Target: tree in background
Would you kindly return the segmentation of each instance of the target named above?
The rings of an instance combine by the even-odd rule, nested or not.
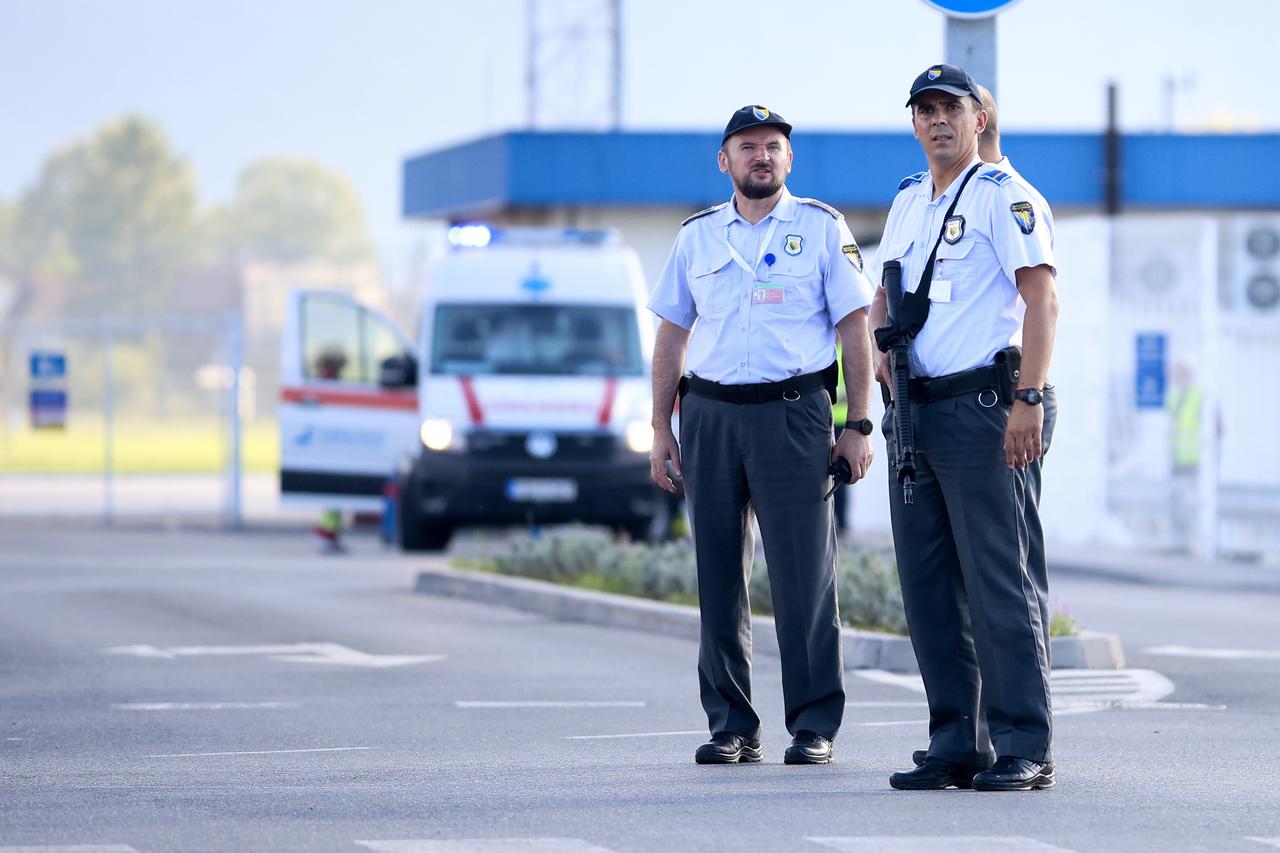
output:
[[[230,248],[241,261],[290,264],[308,261],[326,261],[339,264],[362,263],[372,260],[373,251],[362,209],[356,192],[345,176],[311,160],[298,158],[270,157],[251,162],[240,174],[235,197],[230,206],[216,213],[214,229],[220,242]]]

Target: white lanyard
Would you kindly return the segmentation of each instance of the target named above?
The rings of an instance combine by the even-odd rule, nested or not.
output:
[[[754,266],[749,265],[743,256],[733,245],[728,238],[729,226],[726,226],[725,241],[731,256],[735,263],[748,273],[754,281],[756,277],[756,270],[767,251],[778,224],[777,218],[771,217],[771,222],[759,247],[758,255]]]

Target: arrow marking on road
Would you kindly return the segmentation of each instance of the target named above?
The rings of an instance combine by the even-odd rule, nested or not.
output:
[[[103,649],[104,653],[142,657],[170,659],[187,656],[249,656],[258,655],[285,662],[378,668],[388,668],[420,663],[434,662],[446,659],[446,655],[376,655],[362,652],[334,643],[300,643],[285,645],[240,646],[180,646],[163,648],[150,645],[127,645]]]

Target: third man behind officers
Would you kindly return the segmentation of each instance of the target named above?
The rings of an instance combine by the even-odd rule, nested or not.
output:
[[[831,504],[822,499],[831,482],[827,465],[839,456],[849,464],[854,482],[863,477],[873,457],[868,412],[871,377],[867,307],[872,297],[860,251],[839,212],[818,201],[791,196],[784,183],[792,167],[791,125],[765,107],[751,105],[734,112],[725,129],[717,162],[733,183],[732,199],[687,219],[648,304],[661,319],[653,361],[653,480],[670,492],[676,489],[665,467],[683,477],[696,556],[701,616],[698,680],[712,738],[694,754],[698,763],[761,761],[760,719],[751,703],[749,575],[754,552],[753,519],[758,519],[769,569],[782,669],[786,727],[794,738],[784,757],[787,764],[827,763],[843,715],[845,700],[835,577],[836,543]],[[832,407],[837,329],[842,341],[849,419],[838,443],[833,436]],[[677,390],[681,395],[680,440],[673,434],[671,420]]]

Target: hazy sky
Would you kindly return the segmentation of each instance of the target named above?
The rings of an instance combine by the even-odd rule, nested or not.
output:
[[[404,156],[519,126],[524,122],[525,0],[365,0],[0,0],[0,197],[12,199],[33,182],[50,149],[126,112],[140,112],[161,122],[176,150],[195,164],[205,202],[227,199],[241,167],[261,155],[309,156],[347,174],[359,191],[390,277],[399,281],[416,230],[400,221],[400,166]],[[742,103],[764,102],[804,129],[908,129],[904,94],[915,74],[943,57],[943,16],[919,0],[624,0],[624,128],[714,130]],[[1103,122],[1105,80],[1121,83],[1121,122],[1127,130],[1163,130],[1167,119],[1166,78],[1178,79],[1175,119],[1177,129],[1280,130],[1280,100],[1274,92],[1274,38],[1280,30],[1280,0],[1021,0],[998,19],[1000,117],[1003,129],[1098,129]],[[582,0],[541,0],[572,9]]]

